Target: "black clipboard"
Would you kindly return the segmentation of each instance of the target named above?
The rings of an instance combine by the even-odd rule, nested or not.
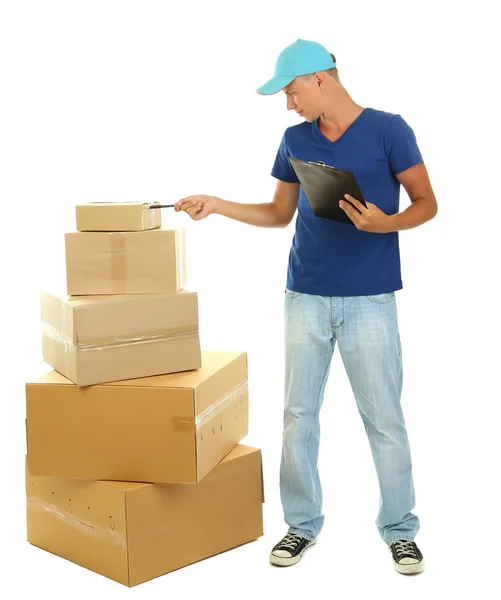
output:
[[[344,198],[344,194],[348,194],[360,201],[363,206],[367,206],[353,172],[346,170],[338,169],[321,162],[304,161],[290,157],[288,158],[303,188],[309,203],[315,216],[354,225],[354,223],[339,205],[339,200],[350,201]]]

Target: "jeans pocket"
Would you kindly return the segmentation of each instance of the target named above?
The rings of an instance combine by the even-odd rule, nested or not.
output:
[[[298,292],[290,290],[286,288],[285,289],[285,297],[288,298],[294,298],[301,295],[301,292]]]
[[[371,301],[378,304],[383,304],[391,302],[395,300],[395,292],[393,291],[375,295],[367,295],[366,298],[367,298]]]

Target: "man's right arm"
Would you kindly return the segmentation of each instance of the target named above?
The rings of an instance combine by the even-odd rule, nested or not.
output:
[[[185,210],[195,220],[199,220],[213,213],[218,214],[243,223],[263,227],[286,227],[291,221],[297,208],[299,193],[299,183],[290,183],[277,180],[273,201],[269,203],[251,204],[245,204],[222,199],[214,196],[191,196],[176,203],[176,210]]]
[[[215,208],[214,212],[232,219],[255,226],[266,227],[286,227],[291,221],[297,208],[299,193],[299,183],[290,183],[278,180],[275,191],[273,201],[269,203],[253,204],[243,204],[226,200],[219,198],[215,198]]]

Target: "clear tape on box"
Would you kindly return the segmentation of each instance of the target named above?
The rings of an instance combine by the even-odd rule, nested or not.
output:
[[[198,415],[195,417],[195,430],[197,431],[203,427],[208,422],[214,418],[220,413],[229,405],[236,400],[245,396],[248,388],[248,382],[246,381],[236,386],[225,396],[217,400]]]
[[[74,342],[71,336],[59,330],[50,324],[42,322],[42,333],[47,336],[63,344],[66,350],[72,349],[76,349],[80,351],[103,349],[112,346],[156,340],[184,337],[190,337],[199,334],[198,328],[194,329],[186,329],[181,331],[177,328],[159,330],[152,332],[147,332],[140,335],[112,336],[107,338],[91,339]]]
[[[29,509],[36,510],[47,513],[54,517],[75,528],[80,532],[111,544],[125,548],[127,543],[126,535],[116,531],[110,527],[100,526],[93,522],[80,519],[74,515],[52,504],[46,502],[33,496],[27,496],[27,505]]]

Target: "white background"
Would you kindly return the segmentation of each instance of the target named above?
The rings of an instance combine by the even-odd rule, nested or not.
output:
[[[501,214],[499,206],[499,45],[489,2],[274,2],[36,1],[3,1],[0,16],[0,136],[2,336],[1,429],[2,482],[1,507],[4,584],[12,581],[20,592],[41,592],[52,597],[165,597],[180,593],[199,598],[210,593],[222,598],[313,594],[321,598],[387,598],[405,592],[409,598],[469,595],[475,588],[491,588],[482,597],[493,597],[499,549],[499,402],[499,236]],[[199,292],[201,337],[204,348],[245,349],[249,353],[250,432],[244,443],[262,448],[265,475],[264,536],[255,542],[130,589],[29,545],[25,540],[24,453],[24,384],[49,369],[41,360],[38,289],[55,285],[64,290],[64,232],[74,231],[74,206],[82,201],[131,200],[171,202],[192,194],[206,193],[241,202],[270,202],[276,183],[269,174],[284,129],[300,120],[286,109],[284,94],[263,98],[254,90],[272,76],[278,52],[298,38],[318,40],[336,55],[342,83],[358,104],[401,114],[415,131],[440,206],[437,218],[419,228],[399,233],[404,289],[396,294],[404,361],[403,407],[412,450],[417,513],[422,524],[416,541],[425,555],[426,571],[418,577],[403,577],[393,570],[390,554],[377,533],[378,485],[364,429],[336,348],[322,412],[320,467],[324,492],[325,525],[318,543],[295,568],[277,569],[268,564],[269,549],[285,534],[278,484],[282,428],[283,350],[282,310],[287,260],[294,229],[259,230],[215,215],[199,223],[165,208],[164,221],[188,226],[188,288]],[[401,209],[410,203],[402,189]]]

